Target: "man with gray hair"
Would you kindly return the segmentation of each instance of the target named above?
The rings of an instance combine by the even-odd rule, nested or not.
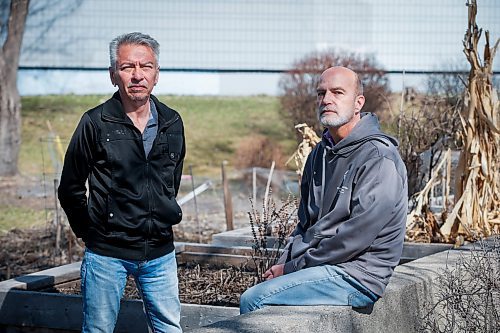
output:
[[[181,332],[177,269],[174,247],[172,226],[180,222],[182,218],[182,212],[175,199],[179,188],[185,152],[185,144],[183,123],[178,113],[159,101],[151,93],[159,78],[159,43],[146,34],[135,32],[116,37],[110,44],[110,64],[109,71],[112,84],[119,90],[106,102],[84,113],[74,133],[67,150],[58,193],[59,199],[73,231],[85,244],[85,253],[81,268],[81,287],[83,299],[83,319],[82,332],[113,332],[120,307],[120,301],[129,275],[133,276],[143,300],[148,325],[153,332]]]
[[[284,253],[277,264],[264,273],[266,281],[249,289],[241,297],[239,310],[242,314],[271,305],[348,305],[358,308],[370,307],[381,297],[401,256],[404,238],[407,212],[407,177],[405,167],[397,150],[397,140],[381,132],[376,115],[361,112],[365,99],[360,79],[356,73],[346,67],[332,67],[322,73],[317,89],[317,115],[320,122],[325,128],[322,139],[308,156],[301,182],[301,196],[298,214],[299,222],[291,237]]]

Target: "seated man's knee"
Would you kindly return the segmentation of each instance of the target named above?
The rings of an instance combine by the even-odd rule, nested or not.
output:
[[[252,311],[257,309],[258,307],[256,304],[256,300],[258,296],[256,292],[256,286],[253,286],[245,291],[240,297],[240,314],[244,314]]]

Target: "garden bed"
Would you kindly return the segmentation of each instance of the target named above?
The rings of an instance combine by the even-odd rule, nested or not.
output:
[[[240,295],[248,288],[254,284],[255,278],[255,274],[247,270],[236,267],[219,267],[207,265],[201,265],[194,263],[189,263],[178,266],[179,288],[179,293],[181,302],[187,304],[197,304],[221,306],[238,307]],[[77,280],[60,284],[39,290],[43,292],[61,293],[71,295],[80,295],[80,280]],[[134,279],[129,276],[123,297],[125,300],[136,299],[141,299],[136,287]]]

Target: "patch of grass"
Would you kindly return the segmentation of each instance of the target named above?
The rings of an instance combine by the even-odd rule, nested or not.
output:
[[[285,155],[290,156],[296,148],[294,129],[289,127],[279,111],[278,98],[266,96],[237,97],[159,96],[160,100],[179,112],[184,120],[187,148],[185,166],[192,165],[198,175],[220,174],[220,163],[224,160],[231,161],[240,141],[247,136],[257,134],[263,135],[280,145]],[[22,98],[23,107],[22,112],[23,120],[22,137],[23,141],[20,152],[19,167],[21,172],[27,174],[54,173],[61,158],[54,140],[54,135],[59,136],[62,144],[62,151],[65,151],[69,140],[80,118],[85,111],[105,101],[110,96],[89,96],[64,95],[60,96],[34,96]],[[54,131],[51,135],[48,122]]]
[[[0,232],[4,232],[8,231],[14,227],[21,228],[31,227],[32,226],[45,223],[46,219],[45,211],[41,210],[35,210],[27,208],[14,206],[0,206]]]
[[[233,161],[233,155],[241,141],[246,137],[251,135],[260,134],[267,136],[272,141],[278,143],[286,154],[291,155],[296,147],[293,128],[287,128],[286,122],[280,114],[278,107],[278,98],[266,96],[238,97],[202,97],[180,96],[165,96],[160,98],[164,102],[178,111],[184,119],[187,145],[186,165],[192,164],[198,172],[219,173],[220,163],[224,160]]]
[[[62,158],[61,154],[54,143],[55,135],[59,136],[62,144],[62,150],[65,151],[69,140],[80,118],[85,111],[105,100],[105,96],[49,95],[47,96],[31,96],[22,98],[22,142],[21,146],[18,166],[21,173],[30,174],[53,173],[57,164]],[[53,129],[53,133],[50,133],[49,126]]]

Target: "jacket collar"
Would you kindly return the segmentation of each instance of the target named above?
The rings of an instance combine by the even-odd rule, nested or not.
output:
[[[122,104],[121,98],[117,90],[110,99],[105,102],[103,106],[102,116],[103,120],[132,124],[132,121],[126,115],[123,109]],[[174,122],[178,116],[176,112],[165,105],[158,100],[154,95],[150,95],[150,97],[155,106],[158,113],[158,121],[160,126],[166,123]]]
[[[102,116],[103,120],[123,122],[127,122],[127,123],[131,122],[129,118],[126,115],[123,109],[122,104],[121,98],[118,91],[113,94],[114,95],[110,99],[105,102],[103,106]]]

